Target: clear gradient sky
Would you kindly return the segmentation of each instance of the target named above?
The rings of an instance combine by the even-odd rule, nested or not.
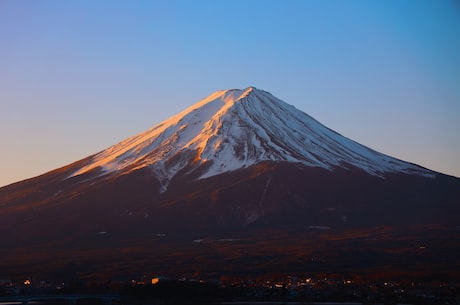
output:
[[[173,115],[218,89],[256,87],[267,91],[302,110],[341,134],[379,151],[438,171],[460,177],[460,2],[451,0],[322,1],[294,0],[163,1],[43,0],[39,1],[1,0],[0,5],[0,186],[35,176],[85,157],[146,129]]]

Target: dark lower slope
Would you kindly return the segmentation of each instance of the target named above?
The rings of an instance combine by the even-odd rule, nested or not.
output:
[[[439,175],[435,179],[403,175],[389,176],[385,179],[370,176],[359,170],[337,170],[333,172],[289,164],[264,163],[251,168],[201,180],[185,175],[177,175],[170,184],[167,192],[159,193],[160,185],[147,169],[120,176],[103,176],[96,178],[88,174],[65,180],[74,167],[64,168],[40,177],[0,189],[1,270],[5,276],[27,275],[98,276],[122,275],[127,276],[151,272],[166,274],[256,274],[276,272],[336,272],[387,273],[404,271],[411,274],[438,272],[451,275],[454,270],[460,270],[456,256],[460,248],[460,204],[460,179]]]

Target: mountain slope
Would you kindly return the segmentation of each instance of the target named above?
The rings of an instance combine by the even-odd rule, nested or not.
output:
[[[434,173],[421,167],[386,156],[346,138],[327,128],[306,114],[261,90],[250,87],[243,90],[228,90],[216,92],[175,116],[140,134],[127,139],[95,155],[88,164],[71,175],[76,176],[98,168],[102,169],[102,175],[112,173],[124,173],[145,167],[150,167],[160,181],[164,192],[171,178],[186,166],[203,167],[207,169],[201,173],[200,178],[211,177],[225,172],[248,167],[264,161],[299,163],[307,166],[324,168],[330,170],[339,167],[346,168],[351,166],[362,169],[372,175],[383,176],[387,173],[406,173],[433,177]]]

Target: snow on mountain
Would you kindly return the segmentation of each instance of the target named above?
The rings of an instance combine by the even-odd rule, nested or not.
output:
[[[235,89],[217,91],[178,114],[146,131],[125,140],[93,156],[91,162],[72,174],[71,177],[83,174],[98,168],[102,169],[99,175],[118,173],[122,174],[146,167],[150,168],[160,181],[165,191],[170,180],[181,170],[188,166],[206,165],[206,170],[200,178],[210,177],[226,172],[248,167],[263,161],[289,162],[333,170],[337,167],[346,168],[357,167],[372,175],[382,177],[387,173],[403,173],[427,176],[434,176],[433,172],[416,165],[399,160],[372,150],[339,134],[324,126],[310,116],[264,91],[250,87],[243,90]]]

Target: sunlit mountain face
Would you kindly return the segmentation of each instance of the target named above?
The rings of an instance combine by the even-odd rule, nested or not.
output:
[[[265,161],[280,163],[284,162],[326,169],[357,167],[374,176],[383,176],[388,173],[405,173],[433,177],[435,173],[417,166],[386,156],[361,145],[334,132],[299,110],[264,91],[250,87],[243,90],[234,89],[216,92],[175,116],[142,133],[127,139],[95,155],[87,165],[78,169],[72,176],[77,176],[98,169],[102,169],[102,175],[125,174],[141,168],[148,167],[162,184],[165,192],[168,183],[178,172],[187,167],[204,169],[199,178],[205,178],[255,165]]]
[[[61,276],[92,277],[129,276],[151,272],[177,276],[195,274],[214,276],[225,274],[306,273],[346,273],[417,276],[434,272],[458,276],[460,268],[457,255],[460,249],[460,180],[380,153],[334,132],[303,112],[264,91],[251,87],[241,90],[237,89],[217,91],[178,114],[145,131],[84,159],[34,178],[0,188],[0,229],[2,233],[0,269],[8,276],[37,274]]]

